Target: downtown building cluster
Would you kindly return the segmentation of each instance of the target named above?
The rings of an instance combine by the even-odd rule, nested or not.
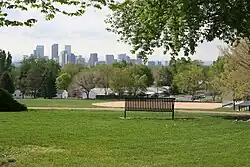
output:
[[[116,60],[114,54],[109,54],[105,55],[105,60],[103,61],[99,60],[98,55],[97,53],[90,53],[88,60],[84,60],[86,59],[81,55],[76,55],[72,52],[71,45],[65,45],[63,51],[59,52],[59,45],[54,43],[51,47],[51,54],[50,58],[49,57],[44,55],[44,46],[42,45],[37,45],[31,56],[38,58],[44,57],[43,58],[47,59],[52,59],[58,62],[62,67],[66,64],[70,63],[75,64],[82,64],[88,66],[94,66],[100,64],[112,64],[116,62],[126,61],[127,63],[138,64],[143,64],[143,60],[137,57],[136,59],[131,58],[126,54],[118,54],[117,58]],[[155,66],[163,66],[162,62],[158,61],[148,61],[147,65],[152,67]],[[167,65],[167,62],[165,62],[165,65]]]

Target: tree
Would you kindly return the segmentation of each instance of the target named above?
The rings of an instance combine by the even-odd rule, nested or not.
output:
[[[41,13],[45,15],[46,20],[50,20],[54,18],[56,14],[61,14],[69,16],[79,16],[83,15],[87,7],[92,6],[96,7],[97,8],[101,8],[101,5],[105,5],[110,1],[108,0],[56,0],[45,1],[35,0],[6,0],[2,0],[0,3],[0,27],[3,26],[31,26],[38,21],[34,18],[30,18],[26,20],[10,20],[8,16],[8,14],[12,9],[23,12],[31,9],[31,8],[39,10]],[[68,10],[63,7],[66,5],[72,7],[76,10]]]
[[[45,67],[44,79],[43,82],[42,89],[40,89],[40,93],[42,94],[44,98],[48,98],[51,99],[51,98],[56,96],[57,92],[56,79],[59,73],[60,69],[60,67],[58,63],[53,60],[44,60],[46,61],[44,65]]]
[[[179,73],[175,76],[174,77],[174,82],[183,93],[190,93],[193,97],[196,93],[201,87],[204,83],[204,76],[203,69],[200,67],[196,65],[188,65],[186,69],[186,70],[183,71]]]
[[[8,51],[7,55],[5,51],[0,49],[0,75],[5,72],[7,71],[11,72],[12,68],[12,57],[10,53]]]
[[[173,77],[171,72],[168,67],[157,67],[152,70],[154,79],[155,86],[159,87],[164,86],[171,86],[172,84]]]
[[[217,60],[213,62],[212,66],[209,67],[207,74],[206,88],[212,96],[214,102],[215,101],[217,96],[221,96],[223,92],[222,90],[223,90],[222,86],[223,84],[222,75],[224,71],[225,67],[225,65],[227,62],[227,57],[223,56],[219,56]]]
[[[87,68],[83,65],[81,64],[77,64],[70,63],[66,64],[63,68],[62,66],[61,73],[68,73],[73,79],[74,75],[75,75],[81,71]]]
[[[6,71],[1,75],[0,80],[0,88],[2,88],[6,90],[11,94],[13,94],[15,92],[15,88],[14,85],[13,80],[9,72],[7,71]]]
[[[133,65],[131,64],[133,63],[128,63],[127,61],[123,60],[120,62],[115,62],[111,65],[115,68],[125,68]]]
[[[11,75],[12,67],[13,69],[12,62],[12,57],[10,53],[8,51],[7,55],[6,52],[4,50],[0,50],[0,88],[2,88],[6,90],[11,94],[15,92],[15,89],[13,79]]]
[[[41,90],[42,87],[45,79],[45,68],[43,68],[42,69],[41,64],[38,63],[40,62],[36,62],[33,64],[31,64],[31,66],[27,73],[27,80],[29,92],[33,97],[34,98],[36,98],[38,94],[38,91]]]
[[[76,74],[73,80],[73,84],[78,88],[78,87],[81,88],[82,92],[84,92],[86,95],[88,100],[89,98],[89,94],[92,89],[95,88],[95,87],[98,82],[98,78],[97,78],[92,70],[89,70],[85,71],[79,72],[77,75]]]
[[[63,90],[67,90],[69,85],[70,85],[72,79],[71,78],[70,74],[66,73],[61,73],[56,79],[56,85],[58,89]]]
[[[146,75],[147,74],[140,75],[137,70],[139,69],[132,67],[128,68],[124,70],[127,71],[127,75],[126,74],[124,78],[126,79],[127,76],[127,83],[126,81],[125,84],[128,84],[125,87],[129,94],[135,96],[139,94],[145,93],[145,92],[147,89],[147,83],[148,79]]]
[[[126,90],[127,87],[129,83],[129,81],[128,83],[129,79],[130,75],[129,77],[127,70],[122,68],[114,68],[112,72],[112,75],[110,79],[110,86],[112,90],[116,93],[118,93],[119,96],[123,95]]]
[[[23,99],[25,95],[30,93],[28,93],[29,88],[28,84],[27,75],[23,72],[21,72],[20,75],[17,80],[17,89],[19,89],[22,95],[22,97]]]
[[[98,86],[101,86],[99,87],[104,88],[105,94],[106,95],[108,94],[108,90],[110,87],[110,80],[112,73],[111,71],[113,70],[112,67],[112,66],[104,64],[102,65],[97,65],[95,68],[96,72],[95,74],[99,79]]]
[[[143,58],[154,52],[155,48],[164,47],[164,53],[170,51],[174,55],[178,55],[182,48],[185,55],[194,54],[196,46],[204,41],[212,41],[217,38],[227,43],[234,43],[235,41],[245,37],[249,39],[250,37],[250,0],[215,0],[211,1],[199,0],[175,0],[171,1],[153,0],[125,0],[112,5],[113,13],[107,18],[106,22],[110,24],[108,30],[120,35],[120,40],[132,45],[133,47],[132,53],[136,53]]]

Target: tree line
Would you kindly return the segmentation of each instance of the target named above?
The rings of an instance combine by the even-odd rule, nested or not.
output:
[[[162,66],[151,68],[145,65],[138,65],[127,63],[124,61],[110,65],[98,65],[94,67],[87,67],[81,64],[68,64],[61,68],[58,63],[52,60],[47,60],[42,58],[36,59],[33,57],[24,57],[19,68],[12,65],[12,58],[10,53],[3,50],[0,51],[0,87],[13,94],[15,90],[20,90],[23,96],[28,95],[34,98],[39,97],[49,98],[50,99],[56,96],[58,90],[67,90],[72,97],[80,97],[82,93],[85,93],[88,99],[90,91],[94,88],[103,88],[108,95],[110,89],[115,93],[122,95],[126,94],[134,96],[144,94],[150,86],[160,87],[165,86],[169,86],[169,93],[173,95],[182,94],[188,94],[194,96],[200,91],[206,92],[212,96],[213,100],[220,99],[226,95],[230,95],[231,99],[240,99],[247,98],[250,90],[250,80],[249,76],[250,66],[250,60],[249,56],[250,50],[250,42],[247,40],[241,40],[240,44],[220,49],[221,54],[215,62],[210,66],[203,66],[201,61],[191,60],[190,57],[174,58],[171,59],[168,66]]]

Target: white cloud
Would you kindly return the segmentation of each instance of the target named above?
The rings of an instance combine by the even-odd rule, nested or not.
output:
[[[15,59],[19,58],[23,55],[31,54],[36,45],[41,44],[45,45],[45,54],[49,56],[51,51],[50,50],[52,43],[59,43],[61,51],[66,44],[71,44],[73,52],[78,55],[80,54],[88,57],[89,53],[94,52],[99,53],[101,60],[105,54],[114,53],[112,54],[125,53],[129,53],[131,47],[126,44],[117,42],[118,36],[104,30],[107,26],[104,22],[105,17],[110,11],[106,9],[100,10],[89,9],[83,17],[69,17],[60,15],[51,21],[45,21],[42,15],[38,12],[34,10],[25,13],[13,12],[9,15],[10,18],[23,20],[31,17],[35,17],[39,19],[39,22],[32,27],[16,27],[0,28],[0,48],[5,49],[9,51],[16,56]],[[198,47],[196,55],[193,57],[207,61],[216,59],[218,55],[218,50],[217,46],[222,44],[219,40],[211,43],[205,43]],[[156,59],[165,60],[169,58],[169,56],[163,55],[162,49],[158,49],[149,59]]]

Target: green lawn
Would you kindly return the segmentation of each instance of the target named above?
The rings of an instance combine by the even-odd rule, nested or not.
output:
[[[29,107],[63,107],[86,108],[96,107],[97,106],[93,106],[92,103],[105,102],[107,101],[103,100],[84,100],[66,99],[18,99],[19,102],[25,104]]]
[[[0,160],[3,162],[9,159],[15,159],[17,162],[12,164],[18,167],[91,167],[174,167],[238,167],[249,166],[250,162],[250,123],[236,122],[232,119],[200,114],[185,115],[177,113],[176,115],[178,119],[174,121],[163,118],[170,118],[170,113],[167,117],[165,113],[133,113],[129,112],[128,116],[134,118],[125,120],[120,118],[122,112],[88,111],[28,111],[30,112],[12,113],[0,113]],[[181,118],[194,118],[192,119],[179,119]]]

